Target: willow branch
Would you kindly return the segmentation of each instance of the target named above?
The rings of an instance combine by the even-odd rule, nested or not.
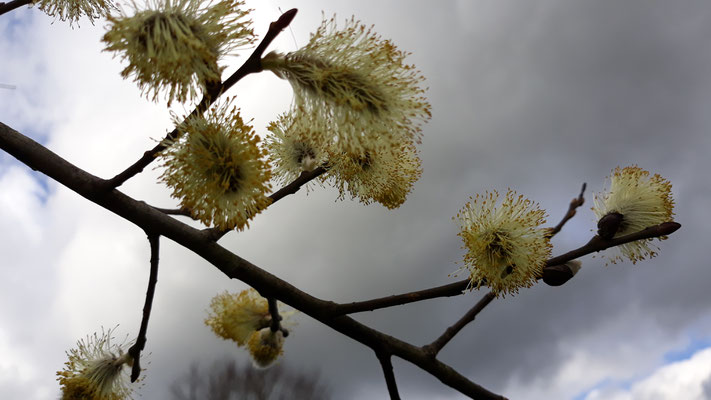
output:
[[[254,288],[265,297],[273,297],[315,319],[350,338],[374,350],[385,351],[415,365],[434,376],[444,384],[471,398],[484,399],[505,399],[500,395],[492,392],[468,379],[446,364],[428,355],[419,347],[385,334],[356,321],[346,315],[334,316],[338,304],[320,299],[304,292],[231,252],[212,240],[209,235],[158,211],[141,201],[136,200],[115,189],[104,191],[106,181],[83,171],[31,139],[0,123],[0,148],[4,150],[31,168],[41,172],[94,203],[133,223],[144,230],[170,239],[201,257],[230,278],[239,280]]]
[[[225,81],[219,84],[209,87],[198,106],[190,113],[186,120],[207,110],[212,103],[223,93],[244,77],[252,73],[262,72],[261,57],[266,49],[281,31],[283,31],[291,22],[297,13],[297,9],[291,9],[280,16],[278,20],[271,23],[268,31],[264,38],[243,65]],[[142,157],[132,165],[122,172],[110,179],[106,181],[106,189],[113,189],[120,186],[129,179],[139,173],[154,160],[158,153],[166,148],[166,142],[177,138],[179,134],[176,126],[158,145],[156,145],[152,150],[146,151]]]
[[[450,297],[463,294],[469,284],[469,279],[465,279],[460,281],[440,286],[417,291],[383,297],[370,300],[348,303],[338,304],[335,311],[339,314],[348,314],[369,311],[417,302],[425,300],[443,297]]]
[[[150,259],[150,269],[149,280],[146,295],[141,323],[138,336],[135,343],[129,348],[128,352],[133,359],[133,365],[131,375],[131,382],[135,382],[138,378],[141,370],[140,363],[140,358],[141,352],[145,347],[148,322],[150,317],[157,279],[159,260],[159,236],[156,234],[148,233],[148,238],[150,245],[151,256]]]
[[[267,298],[268,302],[268,307],[271,318],[269,325],[270,330],[273,332],[281,331],[284,337],[286,337],[289,335],[289,331],[282,326],[281,323],[282,318],[278,311],[278,306],[276,298],[272,297]]]
[[[12,1],[7,2],[3,3],[0,3],[0,15],[2,15],[25,5],[32,3],[32,0],[14,0]]]
[[[391,360],[391,355],[383,352],[376,351],[376,355],[381,365],[388,390],[391,400],[400,400],[396,380],[394,375],[393,366]]]
[[[460,281],[436,287],[364,301],[338,304],[333,310],[337,315],[376,310],[435,298],[456,296],[464,293],[470,282],[468,278]],[[679,229],[681,225],[675,222],[667,222],[644,229],[641,231],[616,238],[608,240],[603,239],[596,235],[584,246],[548,260],[544,269],[545,274],[547,268],[557,266],[589,254],[634,241],[667,236]]]
[[[311,171],[306,172],[302,172],[299,177],[289,184],[280,189],[268,197],[272,200],[271,201],[270,205],[289,195],[294,194],[299,191],[302,186],[321,175],[327,171],[324,167],[319,167]]]
[[[300,176],[292,182],[277,191],[269,196],[270,202],[267,207],[271,206],[272,204],[289,195],[294,194],[304,185],[327,171],[324,167],[319,167],[314,170],[306,172],[302,172]],[[171,209],[156,207],[154,206],[153,208],[167,215],[176,215],[189,217],[194,219],[188,209],[183,208]],[[209,233],[214,240],[218,240],[227,233],[231,231],[214,227],[212,228],[207,228],[205,231]]]
[[[584,199],[583,195],[586,188],[586,183],[583,183],[582,188],[578,197],[571,200],[568,210],[561,221],[555,227],[551,229],[548,235],[549,238],[555,235],[560,232],[565,223],[573,217],[574,217],[576,213],[576,209],[584,204]]]
[[[469,323],[473,321],[480,312],[492,301],[496,298],[496,294],[494,292],[490,291],[481,299],[463,316],[454,324],[445,330],[443,334],[429,345],[423,346],[424,350],[434,358],[450,340]]]
[[[283,13],[277,20],[272,22],[264,38],[243,65],[231,76],[221,84],[208,90],[206,97],[211,98],[216,98],[222,93],[227,90],[244,77],[252,73],[260,72],[263,70],[261,60],[263,54],[271,43],[293,20],[298,10],[294,8]]]
[[[579,248],[548,260],[546,266],[556,266],[592,253],[600,251],[623,244],[639,240],[643,240],[663,237],[672,234],[680,228],[681,224],[674,222],[665,222],[658,225],[652,226],[640,231],[608,240],[604,239],[597,235],[592,238],[587,244]]]
[[[326,172],[325,167],[319,167],[311,171],[304,172],[292,182],[280,189],[276,192],[269,196],[270,202],[267,206],[268,207],[285,197],[289,195],[294,194],[299,191],[302,186]],[[204,230],[212,239],[217,241],[231,230],[226,230],[215,227],[211,228],[208,228]]]

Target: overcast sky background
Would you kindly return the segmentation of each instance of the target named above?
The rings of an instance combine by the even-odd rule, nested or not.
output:
[[[270,48],[287,52],[305,44],[324,15],[336,13],[341,21],[352,14],[413,55],[408,59],[426,75],[434,118],[425,126],[422,153],[424,173],[407,202],[397,211],[336,199],[338,192],[331,188],[293,195],[258,216],[247,232],[228,234],[221,243],[241,256],[317,297],[343,303],[450,283],[463,253],[452,217],[473,194],[510,187],[548,209],[550,226],[557,223],[584,181],[589,184],[585,204],[554,241],[556,255],[584,244],[593,233],[592,192],[601,191],[612,168],[636,164],[672,181],[680,230],[660,245],[659,257],[633,265],[628,262],[606,267],[602,257],[585,257],[581,273],[558,289],[541,284],[512,297],[496,300],[443,350],[439,358],[484,387],[514,399],[711,399],[711,270],[708,266],[711,128],[711,3],[703,0],[542,0],[536,1],[466,0],[446,2],[253,1],[255,30],[261,37],[280,9],[300,8],[295,20]],[[27,168],[0,151],[0,399],[56,399],[59,392],[54,373],[62,368],[66,352],[80,337],[120,324],[116,334],[135,336],[138,329],[148,273],[148,244],[143,231]],[[15,90],[0,89],[0,120],[91,173],[108,179],[138,158],[172,127],[166,106],[146,101],[132,82],[120,79],[121,62],[102,50],[103,21],[73,29],[35,9],[23,8],[0,17],[0,83],[15,85]],[[161,269],[146,347],[151,354],[142,398],[168,400],[168,387],[195,359],[205,366],[224,355],[245,361],[247,352],[213,335],[203,323],[208,302],[218,292],[243,290],[245,285],[228,279],[207,263],[166,239],[161,242]],[[286,342],[283,363],[319,372],[337,399],[386,399],[387,392],[378,361],[370,350],[301,314]],[[358,320],[417,345],[428,344],[472,306],[485,292],[476,293],[354,316]],[[261,135],[269,121],[288,107],[292,99],[289,84],[265,72],[245,79],[229,91]],[[462,396],[408,363],[393,360],[401,395],[406,399],[458,399]],[[178,204],[156,180],[161,171],[150,169],[121,188],[123,192],[157,206],[171,207]],[[227,60],[231,74],[249,52]]]

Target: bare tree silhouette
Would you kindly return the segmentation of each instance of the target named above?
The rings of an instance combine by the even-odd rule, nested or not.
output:
[[[306,371],[294,369],[283,363],[278,364],[268,369],[255,369],[249,362],[242,363],[229,359],[222,359],[214,362],[210,368],[206,370],[200,368],[197,362],[191,363],[188,371],[171,385],[170,392],[174,400],[281,400],[292,399],[315,400],[325,400],[331,398],[331,390],[320,381],[319,373],[312,371]]]

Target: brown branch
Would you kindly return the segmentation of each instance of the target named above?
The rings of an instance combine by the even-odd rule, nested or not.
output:
[[[463,294],[469,284],[469,279],[465,279],[460,281],[440,286],[412,292],[396,295],[392,295],[375,299],[363,301],[339,304],[334,311],[338,314],[349,314],[385,308],[417,302],[425,300],[443,297],[450,297]]]
[[[578,197],[571,200],[568,211],[558,225],[551,229],[548,235],[549,238],[560,232],[565,223],[573,217],[576,213],[577,208],[583,205],[584,201],[583,195],[586,188],[586,183],[583,183],[582,188]]]
[[[469,278],[460,281],[436,287],[363,301],[337,304],[332,311],[339,315],[368,311],[402,305],[434,298],[456,296],[462,294],[470,283]],[[596,235],[584,246],[548,260],[542,273],[546,274],[548,269],[592,253],[604,250],[608,248],[635,241],[669,235],[682,226],[675,222],[668,222],[648,228],[641,231],[609,240],[605,240]],[[549,271],[554,273],[557,271]],[[479,286],[475,284],[471,286]]]
[[[587,244],[579,248],[548,260],[546,266],[554,266],[563,264],[567,262],[581,257],[585,255],[604,250],[608,248],[635,241],[656,238],[670,235],[682,226],[676,222],[665,222],[658,225],[652,226],[640,231],[608,240],[603,239],[597,235],[592,238]]]
[[[94,203],[116,214],[149,232],[168,238],[205,259],[231,279],[237,279],[249,285],[267,297],[273,297],[372,349],[379,349],[410,362],[466,396],[479,399],[505,399],[468,379],[449,366],[426,354],[421,348],[380,332],[344,315],[336,316],[337,304],[319,299],[306,293],[238,256],[216,243],[205,233],[160,212],[145,203],[132,198],[115,189],[109,191],[103,190],[106,181],[83,171],[31,139],[0,123],[0,147],[13,156],[33,169],[41,172]]]
[[[396,381],[391,360],[391,355],[380,351],[376,351],[376,355],[381,365],[388,390],[391,400],[400,400]]]
[[[304,172],[292,182],[280,189],[276,192],[269,196],[271,202],[266,206],[268,207],[283,198],[289,195],[294,194],[304,185],[319,176],[326,172],[326,168],[320,167],[312,171]],[[178,215],[193,218],[189,210],[184,208],[172,209],[153,207],[155,209],[168,215]],[[224,230],[219,228],[214,227],[204,230],[216,241],[218,240],[231,230]]]
[[[324,167],[319,167],[311,171],[304,172],[292,182],[280,189],[276,192],[269,196],[270,202],[267,206],[267,208],[288,195],[295,194],[304,185],[327,171]],[[219,240],[219,239],[232,230],[226,230],[215,227],[206,229],[203,231],[215,241]]]
[[[237,71],[222,83],[213,86],[209,88],[198,105],[189,115],[186,120],[207,110],[212,103],[223,93],[244,77],[252,73],[262,72],[261,58],[265,50],[282,30],[283,30],[290,24],[297,12],[297,9],[291,9],[280,16],[278,20],[271,23],[268,31],[264,38],[250,56]],[[106,181],[105,189],[113,189],[120,186],[132,177],[143,171],[143,169],[151,163],[160,152],[166,148],[166,142],[177,138],[179,134],[176,126],[158,145],[156,145],[152,150],[146,151],[142,157],[132,165],[122,172],[110,179]]]
[[[271,195],[269,197],[271,201],[270,205],[289,195],[295,194],[302,186],[321,175],[327,171],[324,167],[319,167],[311,171],[306,172],[302,172],[300,176],[292,182]]]
[[[144,305],[142,318],[138,336],[135,343],[129,348],[128,353],[133,359],[133,363],[131,375],[131,382],[135,382],[138,378],[141,370],[140,363],[140,358],[141,352],[145,347],[148,322],[151,312],[157,279],[159,260],[159,236],[156,234],[148,233],[148,238],[150,245],[151,256],[150,259],[150,270],[148,286]]]
[[[420,347],[415,346],[361,324],[347,316],[339,316],[334,318],[316,318],[321,322],[339,332],[375,350],[385,351],[408,361],[434,376],[446,385],[452,387],[468,397],[476,399],[493,399],[502,400],[506,398],[491,392],[477,384],[472,382],[449,366],[436,359],[431,357]]]
[[[423,346],[423,350],[432,357],[435,357],[450,340],[469,323],[473,321],[480,312],[492,301],[496,298],[496,294],[494,292],[490,291],[481,299],[463,316],[454,324],[445,330],[443,334],[429,345]]]
[[[284,337],[286,337],[289,335],[289,331],[281,326],[281,322],[282,318],[278,311],[278,307],[276,298],[272,297],[267,298],[268,302],[268,307],[271,318],[269,325],[271,331],[274,332],[281,331]]]
[[[4,3],[0,3],[0,15],[2,15],[25,5],[32,3],[33,0],[14,0]]]
[[[283,13],[277,20],[272,22],[264,38],[243,65],[221,85],[215,87],[208,91],[207,97],[215,98],[231,87],[245,76],[251,73],[263,71],[261,60],[263,54],[271,43],[293,20],[298,10],[294,8]]]

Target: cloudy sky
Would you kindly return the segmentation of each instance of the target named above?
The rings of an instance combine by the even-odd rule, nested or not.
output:
[[[602,257],[585,257],[581,272],[562,288],[540,285],[494,302],[444,349],[439,358],[486,388],[514,399],[711,399],[711,271],[707,258],[711,160],[711,3],[701,0],[543,0],[537,1],[465,0],[434,2],[254,1],[254,28],[261,36],[282,10],[299,7],[297,18],[270,48],[287,52],[305,44],[325,13],[344,19],[353,15],[412,54],[409,59],[425,74],[434,116],[424,130],[422,153],[424,173],[407,202],[398,211],[336,200],[337,192],[329,188],[289,197],[259,216],[247,232],[230,234],[220,242],[239,255],[319,298],[346,302],[447,284],[463,253],[452,218],[470,196],[487,190],[513,188],[547,209],[551,226],[558,222],[583,182],[587,182],[586,205],[555,239],[554,255],[583,245],[593,233],[592,191],[601,191],[612,168],[635,164],[671,180],[680,230],[660,245],[659,256],[648,261],[607,266]],[[62,368],[66,352],[82,336],[118,325],[117,336],[137,334],[148,271],[148,244],[141,230],[0,153],[0,399],[56,399],[59,393],[54,373]],[[93,174],[108,178],[122,170],[171,129],[169,109],[144,100],[133,83],[120,79],[121,62],[102,50],[103,21],[73,29],[35,9],[23,8],[0,17],[0,82],[16,89],[0,88],[0,120]],[[245,287],[168,240],[162,240],[160,275],[146,348],[151,354],[142,398],[169,400],[168,388],[195,360],[206,366],[223,355],[245,361],[246,352],[215,337],[202,323],[211,297],[224,290],[237,291]],[[284,363],[319,372],[338,399],[382,399],[388,396],[377,360],[370,350],[301,315],[286,342]],[[476,291],[463,296],[357,315],[358,320],[417,345],[429,343],[484,294]],[[259,132],[292,101],[289,85],[269,73],[248,77],[229,91]],[[403,399],[458,399],[462,396],[405,362],[393,360]],[[123,192],[157,206],[171,207],[177,204],[156,180],[161,171],[150,169],[122,187]],[[228,74],[240,64],[240,58],[227,58]]]

